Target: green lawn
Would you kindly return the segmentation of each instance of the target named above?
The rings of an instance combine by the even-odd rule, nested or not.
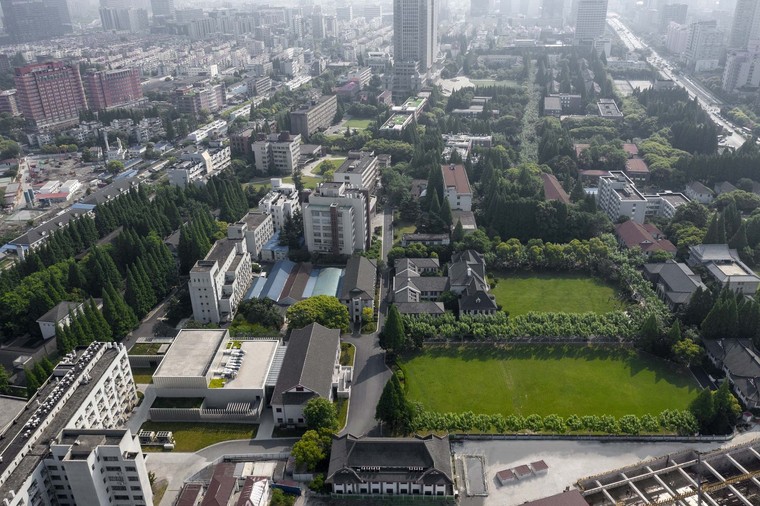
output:
[[[416,225],[404,222],[400,222],[396,225],[394,225],[394,240],[400,241],[404,233],[405,234],[416,233]]]
[[[554,273],[522,273],[505,276],[496,274],[497,285],[491,287],[498,303],[512,315],[524,314],[531,311],[540,312],[563,312],[576,313],[589,312],[603,313],[624,308],[624,304],[619,299],[615,288],[601,280],[580,274]]]
[[[350,128],[360,130],[364,130],[368,128],[370,124],[373,120],[369,119],[352,118],[345,121],[346,125]]]
[[[152,368],[133,368],[132,371],[133,377],[136,384],[148,384],[152,383],[152,376],[156,369]]]
[[[136,343],[129,351],[129,355],[156,355],[162,345],[158,343]]]
[[[483,79],[469,79],[475,86],[494,86],[515,87],[519,86],[517,82],[512,80],[505,80]]]
[[[420,401],[424,407],[432,411],[519,414],[526,416],[532,414],[546,415],[555,413],[561,416],[578,415],[596,415],[657,414],[666,409],[685,409],[698,393],[698,387],[688,371],[669,362],[625,348],[572,346],[527,345],[504,348],[478,347],[449,348],[439,347],[405,357],[399,364],[404,372],[409,401]]]
[[[178,422],[146,422],[142,425],[141,430],[160,431],[173,431],[175,440],[175,451],[182,452],[194,452],[216,443],[230,440],[245,439],[254,439],[259,425],[243,424],[190,423]]]

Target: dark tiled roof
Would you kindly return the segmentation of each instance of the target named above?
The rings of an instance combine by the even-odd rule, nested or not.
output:
[[[301,386],[323,397],[327,398],[332,387],[332,377],[335,358],[340,341],[340,331],[335,329],[329,329],[317,323],[313,323],[301,329],[294,330],[291,335],[283,361],[283,365],[274,390],[271,404],[284,405],[283,393],[297,386]]]
[[[36,320],[38,322],[53,323],[57,323],[60,321],[73,311],[80,307],[83,304],[80,302],[62,301]]]
[[[709,354],[719,360],[729,371],[735,388],[747,399],[752,401],[756,404],[760,403],[760,390],[758,386],[760,375],[760,357],[751,340],[747,339],[725,339],[721,340],[703,340]]]
[[[493,311],[498,309],[494,296],[487,293],[481,290],[476,290],[471,293],[467,292],[463,293],[459,300],[459,307],[460,311],[473,311],[477,310],[482,311]]]
[[[699,287],[706,288],[699,275],[694,274],[686,264],[676,262],[671,259],[664,263],[644,264],[644,271],[649,279],[654,279],[658,284],[661,283],[665,286],[665,294],[671,303],[680,304],[688,301],[691,296]]]
[[[408,314],[412,315],[425,314],[429,314],[440,315],[446,313],[442,302],[424,301],[420,302],[396,302],[395,305],[401,314]]]
[[[226,506],[235,490],[237,480],[234,476],[235,463],[221,463],[216,466],[205,496],[200,506]]]
[[[340,296],[340,300],[347,300],[359,297],[363,300],[370,300],[374,299],[375,293],[375,284],[377,275],[377,271],[375,263],[365,257],[359,256],[352,256],[347,263]]]
[[[359,483],[373,481],[402,481],[429,484],[440,484],[451,485],[453,476],[450,449],[448,436],[429,435],[425,437],[417,436],[410,438],[388,438],[358,437],[348,434],[333,439],[331,455],[326,483]]]

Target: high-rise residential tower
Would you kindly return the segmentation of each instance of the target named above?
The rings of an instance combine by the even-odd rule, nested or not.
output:
[[[89,108],[96,111],[125,106],[140,100],[143,96],[140,80],[140,71],[136,68],[126,68],[86,73],[84,77],[84,85]]]
[[[437,0],[394,0],[394,75],[393,92],[396,97],[403,98],[420,87],[426,80],[438,51]]]
[[[28,65],[15,69],[15,75],[16,95],[19,109],[27,120],[34,123],[38,129],[44,130],[61,128],[77,124],[80,111],[87,109],[86,99],[78,65],[59,62],[48,62]]]
[[[574,45],[593,45],[594,41],[603,35],[605,30],[608,0],[577,0],[577,12],[575,22],[575,30]]]
[[[73,31],[67,0],[0,0],[3,13],[3,23],[10,38],[15,42],[25,42],[46,39],[63,36]]]
[[[737,0],[735,9],[733,22],[728,43],[728,48],[733,49],[746,49],[750,40],[760,38],[760,0]]]
[[[151,4],[152,14],[154,18],[173,19],[175,14],[174,0],[151,0]]]
[[[556,27],[561,27],[564,23],[564,0],[543,0],[541,14],[541,18],[545,24]]]

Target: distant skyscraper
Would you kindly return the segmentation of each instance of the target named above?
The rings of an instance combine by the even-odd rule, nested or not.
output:
[[[484,17],[493,15],[492,10],[492,0],[470,0],[470,15],[473,17]]]
[[[575,30],[574,45],[592,45],[595,40],[603,35],[605,30],[608,0],[577,0],[577,14],[575,22]]]
[[[78,65],[59,62],[50,62],[46,63],[33,64],[15,69],[15,79],[18,107],[26,119],[34,123],[40,130],[61,128],[76,124],[79,119],[79,112],[87,108],[86,100]]]
[[[737,0],[728,46],[730,49],[746,49],[750,40],[759,38],[760,34],[760,0]]]
[[[140,32],[148,29],[148,17],[146,9],[128,8],[100,7],[99,11],[103,28],[106,31],[117,31]]]
[[[174,0],[151,0],[151,6],[153,17],[161,17],[165,19],[173,19],[175,12]]]
[[[393,93],[395,98],[402,99],[418,89],[425,83],[438,51],[437,24],[437,0],[394,0],[393,22],[394,26],[394,70]]]
[[[549,25],[559,27],[563,26],[564,22],[564,0],[543,0],[542,6],[541,17],[544,22]]]
[[[420,71],[425,71],[431,68],[438,49],[437,38],[436,0],[394,0],[394,61],[409,62],[414,61],[419,62]]]
[[[674,22],[682,25],[686,23],[688,8],[688,4],[667,4],[661,6],[659,9],[659,31],[662,35],[666,33],[670,23]]]
[[[63,36],[73,31],[69,10],[66,0],[0,0],[0,6],[2,6],[4,25],[9,36],[14,42],[26,42]]]
[[[718,67],[718,63],[724,49],[724,31],[717,29],[717,23],[714,19],[690,24],[689,29],[687,43],[685,51],[685,56],[688,64],[697,72],[714,70]]]

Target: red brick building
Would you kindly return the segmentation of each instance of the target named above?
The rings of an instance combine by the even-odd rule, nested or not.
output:
[[[107,70],[87,73],[84,77],[84,85],[88,104],[90,109],[95,111],[111,109],[117,107],[122,107],[138,101],[143,98],[142,88],[140,82],[140,71],[135,68],[125,68],[123,69]]]
[[[76,125],[79,119],[79,112],[88,108],[78,65],[59,62],[48,62],[27,65],[15,69],[16,97],[19,109],[26,119],[35,124],[39,130],[58,129]]]

